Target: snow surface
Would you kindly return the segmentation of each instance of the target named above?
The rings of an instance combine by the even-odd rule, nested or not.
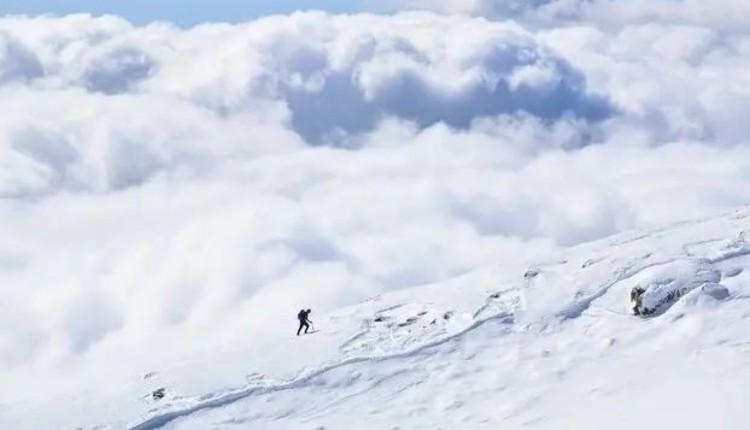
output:
[[[106,382],[106,391],[99,382],[80,392],[46,393],[43,387],[29,387],[22,399],[5,392],[0,400],[0,429],[217,429],[460,428],[603,429],[661,428],[678,429],[750,429],[750,409],[745,406],[750,379],[750,207],[726,215],[647,231],[633,231],[582,245],[520,265],[499,263],[439,284],[419,286],[374,297],[369,301],[325,315],[311,314],[317,332],[297,338],[295,315],[290,315],[275,332],[257,333],[249,329],[246,343],[208,351],[154,368],[133,369],[129,374],[88,374]],[[645,289],[642,303],[661,308],[650,317],[633,316],[629,293],[637,285]],[[151,393],[163,386],[166,398],[153,400]],[[667,301],[670,291],[680,291]]]

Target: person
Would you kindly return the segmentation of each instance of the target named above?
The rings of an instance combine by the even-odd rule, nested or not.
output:
[[[297,332],[297,336],[299,336],[301,331],[304,326],[305,330],[305,333],[308,333],[308,329],[310,328],[310,324],[313,322],[309,320],[309,315],[311,312],[310,308],[306,310],[302,309],[298,314],[298,319],[300,324]]]

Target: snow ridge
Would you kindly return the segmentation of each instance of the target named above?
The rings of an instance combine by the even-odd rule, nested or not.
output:
[[[152,430],[160,428],[176,420],[204,410],[225,406],[254,395],[263,394],[298,388],[305,385],[314,378],[336,369],[364,362],[379,362],[414,356],[419,354],[426,350],[455,340],[484,325],[489,322],[494,321],[504,324],[512,324],[514,320],[513,315],[506,312],[501,312],[478,320],[461,331],[402,352],[376,356],[352,357],[337,363],[328,365],[306,374],[292,381],[276,385],[247,387],[240,390],[214,394],[208,399],[198,402],[187,408],[160,413],[140,423],[133,425],[129,430]]]
[[[601,344],[606,352],[628,341],[632,349],[649,343],[644,333],[662,330],[668,335],[685,315],[694,315],[719,304],[742,306],[743,286],[747,279],[750,251],[746,238],[746,215],[684,223],[627,238],[629,234],[567,250],[564,259],[556,259],[554,264],[534,264],[523,277],[507,268],[492,269],[483,275],[475,273],[450,283],[421,287],[375,299],[376,309],[365,303],[339,316],[352,327],[362,313],[372,312],[372,316],[360,321],[366,327],[337,340],[335,351],[343,358],[330,357],[321,365],[281,382],[251,383],[242,388],[214,391],[209,394],[186,399],[191,404],[169,405],[170,409],[152,411],[153,415],[128,426],[129,430],[151,430],[168,426],[196,428],[193,420],[206,420],[202,413],[280,392],[317,390],[322,375],[335,381],[337,371],[357,375],[356,366],[365,363],[383,363],[408,379],[408,368],[389,361],[417,357],[417,368],[425,361],[441,362],[438,350],[429,350],[462,338],[493,321],[503,328],[491,338],[480,338],[478,343],[490,348],[496,342],[507,347],[503,352],[513,354],[527,343],[540,342],[542,354],[524,366],[542,366],[537,360],[544,360],[556,346],[555,337],[573,337],[578,342],[595,342],[593,349],[575,352],[576,348],[562,351],[577,358],[568,362],[590,362]],[[659,309],[644,320],[633,316],[632,303],[626,302],[630,290],[637,286],[644,287],[643,306],[658,304]],[[343,407],[350,397],[339,393],[322,409],[313,409],[314,419],[327,420],[332,406]],[[543,391],[553,388],[539,388],[518,406],[530,410]],[[738,334],[729,343],[721,339],[720,345],[745,345]],[[643,362],[654,362],[651,346],[646,346]],[[231,415],[224,425],[244,424],[243,420]],[[504,378],[512,380],[517,369],[507,370]],[[288,424],[289,415],[280,414],[276,419]],[[576,367],[572,363],[557,375],[562,375]],[[362,354],[374,347],[380,349],[376,354]],[[220,416],[231,413],[229,409],[215,412]],[[602,318],[600,311],[605,311],[612,317]],[[700,351],[713,351],[710,346],[703,346]],[[483,298],[477,301],[479,291],[485,291]],[[462,405],[465,400],[458,400],[450,404]],[[513,418],[518,413],[510,411],[508,417]],[[299,418],[300,412],[288,412]],[[473,297],[459,305],[466,296]]]

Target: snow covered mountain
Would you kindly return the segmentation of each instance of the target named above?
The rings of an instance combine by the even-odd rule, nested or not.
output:
[[[36,398],[3,405],[0,427],[17,429],[76,428],[119,429],[210,429],[465,428],[600,429],[664,428],[687,429],[742,429],[750,427],[750,411],[744,406],[750,375],[750,208],[742,208],[728,215],[644,231],[632,231],[576,247],[520,265],[498,263],[440,284],[420,286],[378,296],[364,303],[325,315],[312,315],[316,332],[295,337],[296,321],[292,318],[276,332],[248,334],[247,343],[209,351],[159,368],[134,370],[132,375],[106,375],[109,388],[49,397],[40,389]],[[164,398],[156,399],[152,394],[163,387]]]

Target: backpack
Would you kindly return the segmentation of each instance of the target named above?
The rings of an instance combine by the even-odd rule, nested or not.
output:
[[[302,310],[298,313],[297,317],[300,322],[305,322],[305,321],[307,317],[307,313],[305,310]]]

